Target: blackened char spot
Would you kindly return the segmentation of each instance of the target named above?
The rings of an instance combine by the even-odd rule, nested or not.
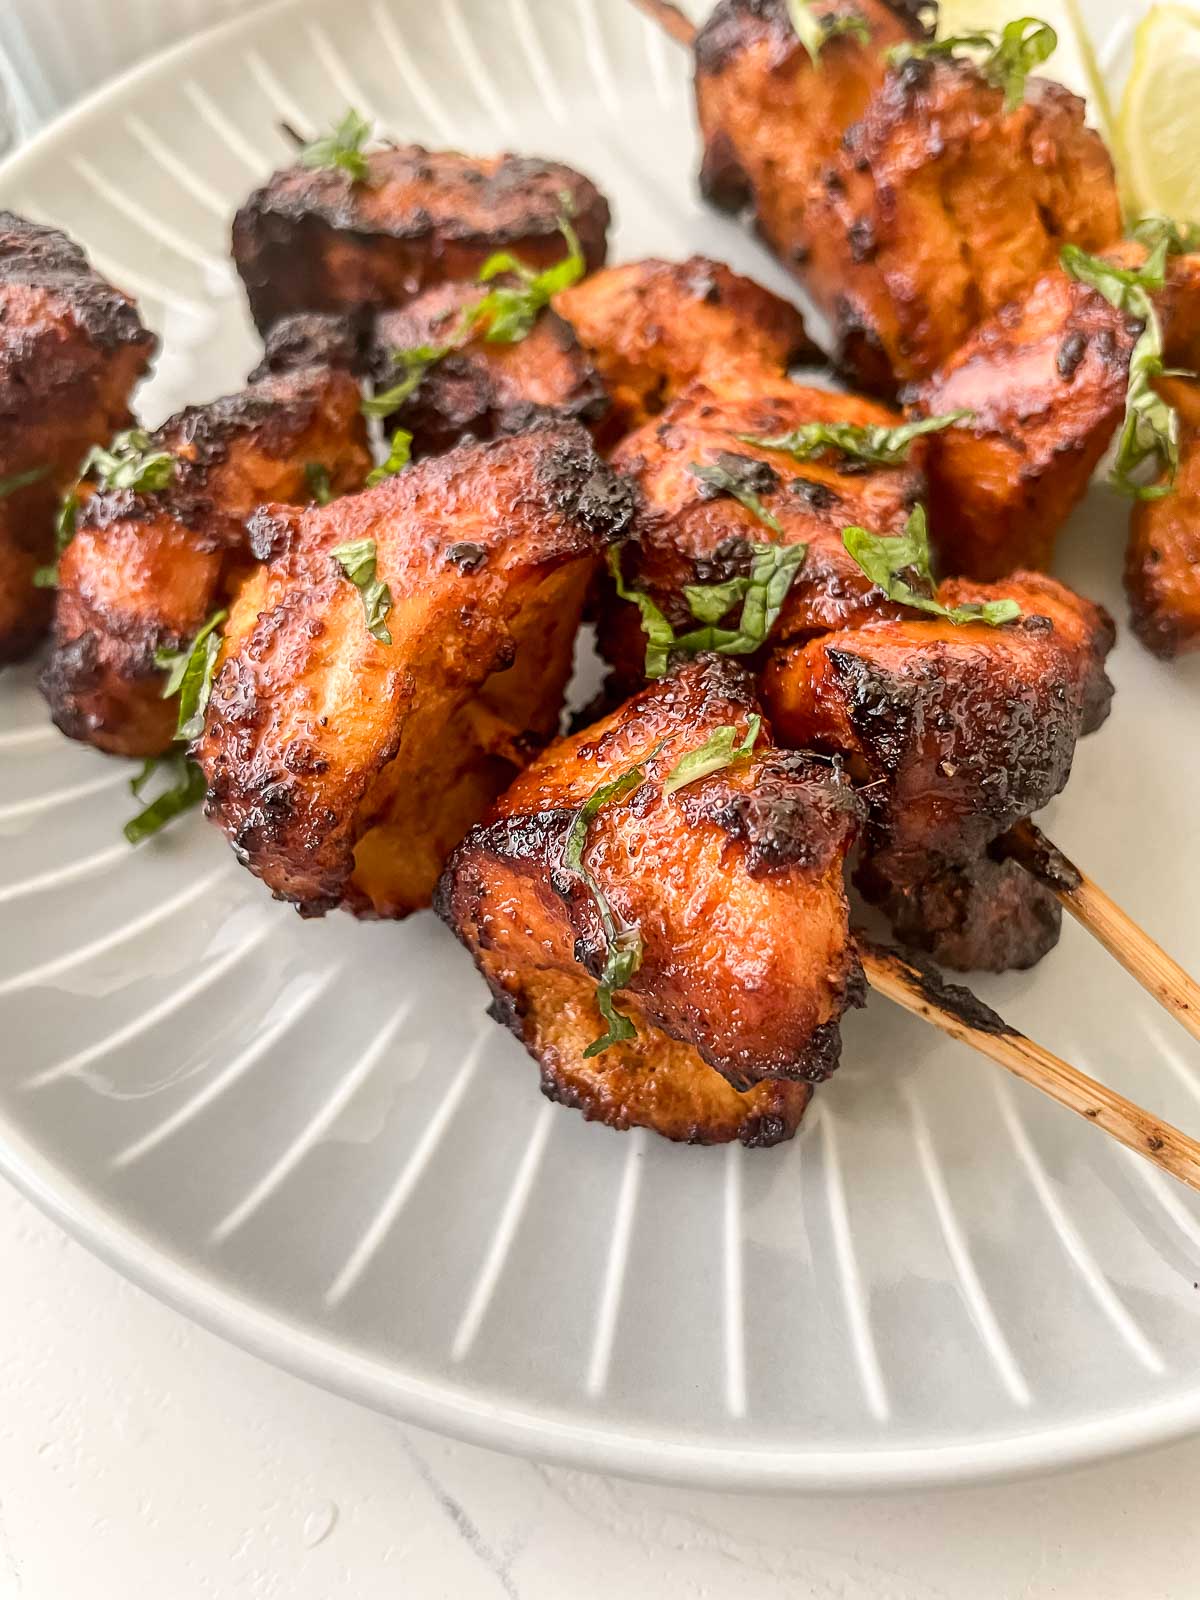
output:
[[[916,954],[903,955],[885,947],[868,946],[878,954],[899,962],[923,999],[936,1009],[948,1014],[972,1030],[994,1037],[1023,1038],[1022,1034],[1008,1023],[964,986],[948,983],[933,965]]]

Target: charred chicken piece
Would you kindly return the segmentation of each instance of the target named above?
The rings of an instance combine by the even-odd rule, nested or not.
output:
[[[428,904],[446,856],[535,749],[555,733],[584,597],[604,544],[622,533],[629,516],[629,490],[604,467],[578,425],[559,425],[430,458],[371,489],[315,509],[264,508],[251,522],[251,549],[265,564],[247,581],[231,611],[202,736],[194,751],[209,783],[208,811],[253,873],[307,916],[343,906],[362,916],[401,917]]]
[[[1131,607],[1131,624],[1140,641],[1157,656],[1168,659],[1200,648],[1200,392],[1194,382],[1164,378],[1156,385],[1177,411],[1180,434],[1180,463],[1170,495],[1137,502],[1133,512],[1125,569],[1125,584]]]
[[[796,364],[824,361],[820,352],[809,340],[799,311],[753,281],[706,257],[694,256],[679,264],[653,259],[605,269],[557,295],[554,307],[572,326],[605,381],[614,404],[602,436],[611,442],[656,416],[691,381],[711,369],[743,361],[777,374]]]
[[[359,183],[343,170],[296,167],[277,173],[242,206],[233,224],[233,253],[260,331],[291,312],[333,312],[402,306],[433,283],[473,279],[494,251],[512,250],[534,269],[552,266],[564,253],[559,221],[565,210],[570,215],[591,270],[605,261],[608,203],[588,179],[560,163],[507,154],[484,159],[408,145],[382,149],[367,156],[367,178]]]
[[[1056,269],[1039,277],[1024,296],[1008,303],[975,330],[955,354],[912,398],[916,415],[936,415],[966,409],[972,418],[930,438],[928,460],[930,518],[944,569],[989,581],[1021,568],[1041,569],[1048,565],[1057,533],[1081,497],[1123,414],[1131,353],[1140,329],[1094,290]]]
[[[248,382],[254,384],[266,378],[310,367],[328,367],[361,375],[368,371],[371,363],[370,319],[348,313],[295,313],[275,322],[265,336],[262,360],[249,375]]]
[[[413,392],[385,417],[386,428],[403,427],[412,434],[415,455],[437,454],[466,439],[484,440],[525,430],[540,419],[576,420],[594,427],[610,410],[605,386],[568,322],[546,307],[526,337],[514,342],[489,342],[483,331],[427,368]],[[381,313],[376,322],[372,370],[377,392],[384,393],[406,375],[397,354],[443,345],[461,324],[464,312],[478,303],[482,292],[477,284],[445,283],[425,291],[402,309]]]
[[[810,11],[830,29],[816,67],[797,35],[785,0],[720,0],[695,42],[697,104],[703,144],[701,190],[713,204],[733,212],[748,210],[785,266],[801,273],[807,260],[812,229],[810,192],[817,174],[831,161],[846,130],[863,116],[885,77],[886,49],[923,37],[916,6],[877,0],[812,0]],[[870,30],[868,42],[853,27],[837,33],[835,27],[858,19]]]
[[[62,233],[0,211],[0,574],[0,664],[21,658],[35,647],[48,626],[53,608],[53,590],[34,586],[35,571],[53,561],[55,516],[61,494],[74,482],[85,454],[131,422],[128,398],[147,369],[158,345],[155,336],[142,326],[135,303],[96,274],[83,251]]]
[[[324,474],[332,494],[359,487],[371,465],[357,384],[345,372],[309,367],[254,383],[246,391],[177,413],[150,437],[150,451],[168,456],[169,482],[155,492],[133,488],[82,489],[74,537],[60,559],[54,645],[41,680],[54,720],[64,733],[112,753],[143,757],[162,753],[173,741],[177,715],[176,701],[163,699],[162,654],[183,651],[216,610],[226,605],[254,564],[246,529],[247,518],[265,501],[305,501],[314,495],[314,471]]]
[[[822,451],[807,459],[748,443],[742,435],[773,439],[812,422],[892,426],[904,420],[897,414],[861,397],[798,386],[781,376],[735,368],[690,385],[656,420],[628,437],[612,456],[613,465],[637,484],[640,499],[631,542],[621,553],[625,586],[649,594],[679,634],[697,626],[685,586],[716,586],[750,573],[755,543],[807,544],[807,551],[770,637],[777,643],[901,613],[889,604],[842,545],[842,528],[856,522],[881,533],[899,532],[924,488],[924,440],[917,439],[902,465],[870,468],[835,451]],[[600,648],[623,686],[632,687],[642,680],[646,643],[638,610],[604,588],[598,618]],[[730,492],[722,492],[694,470],[718,469],[730,484],[750,493],[780,528],[782,537]]]
[[[879,5],[865,8],[873,37],[866,43],[849,33],[828,40],[816,71],[791,26],[784,0],[737,0],[719,10],[698,40],[698,93],[711,166],[739,172],[760,228],[783,262],[796,269],[836,329],[839,362],[863,389],[888,394],[898,385],[926,377],[951,355],[972,328],[1055,263],[1064,241],[1099,251],[1119,238],[1122,224],[1111,161],[1098,135],[1084,124],[1084,103],[1047,79],[1029,79],[1020,106],[1006,111],[1005,94],[966,60],[931,56],[886,69],[879,52],[907,33],[901,20]]]
[[[861,784],[869,815],[859,887],[890,914],[904,938],[955,968],[1024,966],[1048,949],[1059,920],[1042,891],[987,861],[988,846],[1011,825],[1043,807],[1067,783],[1077,739],[1104,721],[1112,691],[1103,666],[1115,634],[1107,613],[1046,576],[1018,573],[1002,584],[982,585],[957,579],[939,586],[938,597],[947,607],[1008,597],[1020,604],[1022,617],[1001,627],[931,618],[883,622],[837,633],[776,653],[763,676],[762,692],[781,742],[843,756]]]
[[[840,1016],[862,993],[861,970],[849,934],[842,868],[857,828],[859,804],[835,766],[807,755],[782,753],[758,727],[751,678],[731,662],[709,655],[646,688],[606,720],[547,749],[500,798],[454,853],[438,889],[437,909],[471,951],[494,996],[494,1014],[509,1026],[540,1066],[544,1093],[614,1127],[646,1126],[677,1141],[769,1144],[794,1133],[812,1084],[838,1064]],[[745,747],[740,757],[672,790],[683,759],[709,747],[718,730]],[[641,959],[612,983],[607,1034],[598,985],[613,958],[609,937],[638,943]],[[588,1054],[599,1037],[617,1041]]]

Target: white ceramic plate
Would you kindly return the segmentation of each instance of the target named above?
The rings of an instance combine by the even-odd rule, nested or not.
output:
[[[793,1144],[768,1152],[694,1150],[596,1128],[539,1098],[534,1068],[507,1034],[484,1019],[484,989],[450,935],[428,915],[401,926],[358,926],[345,917],[307,924],[270,900],[199,817],[134,854],[121,840],[130,767],[69,744],[50,727],[29,667],[0,679],[0,1164],[15,1181],[121,1269],[228,1337],[326,1385],[413,1420],[504,1448],[653,1477],[731,1485],[842,1488],[948,1482],[1084,1459],[1185,1431],[1200,1422],[1200,1214],[1196,1198],[1001,1073],[878,1002],[846,1022],[844,1063]],[[256,351],[225,249],[231,209],[289,152],[276,123],[318,126],[353,102],[398,135],[481,150],[505,146],[569,159],[597,178],[616,205],[615,259],[705,249],[783,289],[786,284],[752,240],[699,205],[686,61],[621,0],[300,0],[224,28],[124,80],[57,125],[0,172],[1,203],[69,228],[115,281],[139,294],[165,350],[143,403],[147,418],[238,385]],[[1123,640],[1114,659],[1115,715],[1080,751],[1075,779],[1048,819],[1053,833],[1182,959],[1200,967],[1196,809],[1198,661],[1168,670]],[[1200,1053],[1097,948],[1073,927],[1035,973],[977,985],[1005,1014],[1106,1081],[1188,1126],[1200,1126]],[[1061,573],[1124,615],[1118,580],[1125,508],[1097,491],[1062,541]]]

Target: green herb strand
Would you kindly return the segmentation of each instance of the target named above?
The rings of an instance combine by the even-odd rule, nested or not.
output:
[[[1125,412],[1110,483],[1121,493],[1143,501],[1171,494],[1179,464],[1179,420],[1176,411],[1155,389],[1154,380],[1169,374],[1165,365],[1162,328],[1153,297],[1164,288],[1171,241],[1164,231],[1140,268],[1126,270],[1068,243],[1061,251],[1062,268],[1072,277],[1097,291],[1117,310],[1143,324],[1130,356]],[[1166,484],[1148,481],[1166,475]]]
[[[131,794],[139,799],[153,775],[163,773],[169,778],[168,785],[123,826],[123,835],[132,846],[158,832],[172,820],[202,802],[206,793],[206,783],[199,765],[179,749],[165,756],[147,759],[137,776],[130,780]]]
[[[792,25],[814,68],[819,68],[822,48],[832,37],[851,34],[864,43],[870,43],[871,31],[865,18],[854,10],[820,16],[813,11],[811,0],[787,0],[787,8]]]
[[[866,575],[895,602],[944,618],[957,626],[976,622],[998,627],[1021,615],[1019,605],[1012,599],[968,603],[950,609],[933,597],[934,583],[931,567],[927,520],[924,508],[919,505],[912,512],[902,534],[889,537],[874,534],[859,526],[849,526],[843,530],[843,545]],[[906,577],[910,572],[921,587],[915,589]]]
[[[308,462],[305,467],[305,475],[310,497],[318,506],[328,505],[334,498],[329,471],[321,462]]]
[[[1028,76],[1054,53],[1058,43],[1057,32],[1043,20],[1028,16],[1011,21],[999,32],[987,30],[927,40],[906,42],[891,48],[887,53],[888,64],[898,67],[911,60],[953,56],[960,50],[986,52],[978,64],[979,71],[991,85],[1004,90],[1006,111],[1012,111],[1023,103]]]
[[[893,425],[812,422],[785,433],[767,437],[739,433],[739,440],[762,449],[786,453],[798,461],[806,461],[828,451],[875,466],[890,467],[905,463],[915,439],[974,419],[970,410],[957,410],[950,413]]]
[[[372,124],[351,107],[339,121],[326,133],[304,145],[299,154],[299,164],[310,170],[329,169],[345,171],[353,182],[366,182],[369,175],[369,167],[364,148],[372,134]]]
[[[762,717],[756,713],[750,717],[745,735],[740,742],[736,742],[738,731],[735,725],[723,725],[716,728],[703,745],[682,757],[663,783],[663,794],[669,795],[688,785],[714,773],[728,768],[752,755],[761,729]]]
[[[592,822],[602,807],[620,799],[640,785],[645,776],[645,766],[662,748],[661,743],[643,760],[596,790],[574,815],[565,839],[562,859],[564,868],[584,880],[599,915],[607,946],[606,958],[596,992],[597,1004],[608,1026],[607,1031],[591,1043],[583,1053],[585,1059],[596,1056],[614,1044],[637,1037],[637,1029],[630,1019],[616,1008],[612,997],[616,991],[627,986],[641,965],[644,948],[640,926],[619,924],[603,888],[587,866],[584,857],[588,833]]]
[[[374,538],[349,542],[333,549],[332,554],[347,578],[360,591],[368,633],[382,644],[392,645],[392,637],[386,623],[392,604],[391,588],[377,578],[377,547]]]
[[[0,478],[0,499],[6,498],[24,488],[41,481],[50,473],[49,465],[41,465]]]
[[[389,453],[385,461],[371,470],[365,481],[366,487],[373,487],[390,477],[398,474],[410,465],[413,436],[410,431],[400,428],[393,432]]]
[[[204,714],[211,697],[213,674],[221,643],[218,630],[229,614],[225,609],[218,609],[202,626],[186,650],[177,652],[159,649],[155,654],[155,665],[168,673],[162,693],[163,700],[179,696],[179,704],[175,740],[187,743],[199,737],[203,730]]]

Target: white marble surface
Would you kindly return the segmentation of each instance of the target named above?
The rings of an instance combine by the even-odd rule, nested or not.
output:
[[[860,1501],[739,1497],[662,1489],[515,1461],[399,1426],[299,1383],[198,1330],[100,1265],[7,1188],[0,1190],[0,1600],[413,1600],[609,1600],[616,1594],[659,1600],[1195,1600],[1200,1566],[1200,1441],[1057,1479],[951,1493]]]

